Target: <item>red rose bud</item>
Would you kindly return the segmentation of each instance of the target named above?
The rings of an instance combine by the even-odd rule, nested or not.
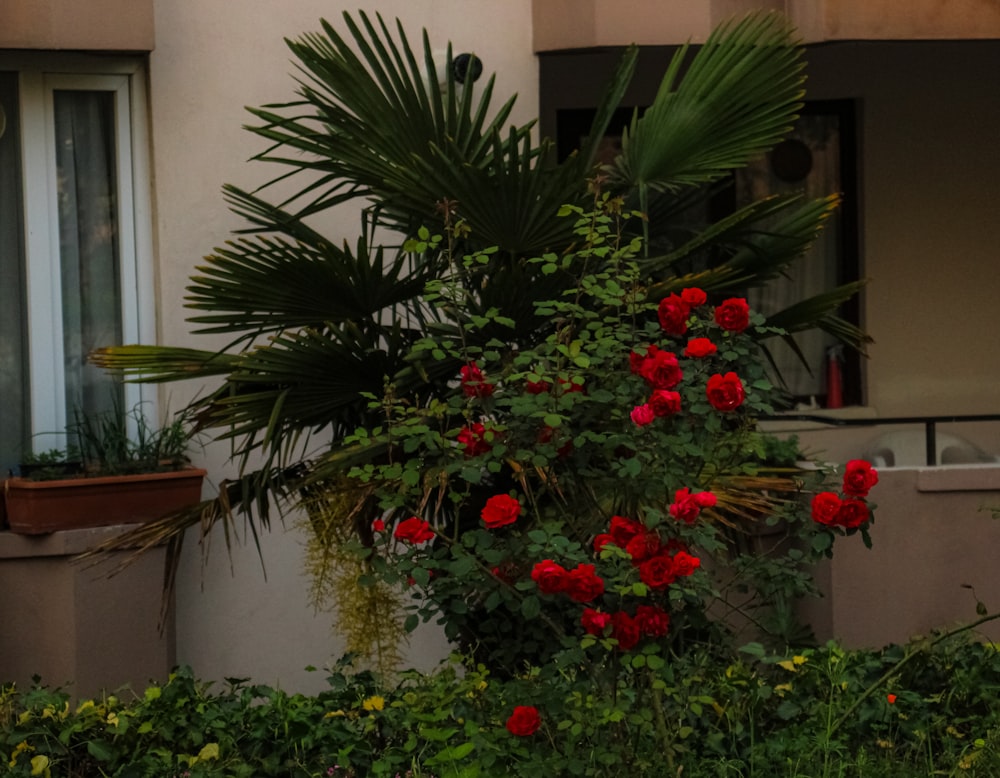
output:
[[[749,307],[745,298],[730,298],[719,305],[715,310],[714,317],[717,324],[725,330],[736,333],[742,332],[749,326]]]
[[[490,450],[492,444],[485,439],[487,431],[482,423],[476,423],[465,427],[458,433],[457,440],[464,448],[466,457],[472,457],[486,453]]]

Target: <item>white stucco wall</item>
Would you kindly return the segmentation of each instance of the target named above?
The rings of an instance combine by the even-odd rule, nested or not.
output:
[[[150,58],[150,77],[160,340],[168,344],[207,347],[214,341],[190,335],[181,304],[186,282],[200,258],[224,241],[241,222],[226,210],[219,189],[224,182],[252,188],[276,174],[277,168],[245,161],[263,148],[261,141],[240,128],[251,119],[243,107],[293,99],[292,64],[283,39],[319,29],[318,19],[325,18],[343,31],[341,13],[359,6],[322,0],[155,0],[156,47]],[[343,650],[333,638],[330,617],[312,612],[306,604],[306,581],[301,574],[302,540],[295,532],[278,529],[262,539],[266,581],[252,541],[233,550],[231,567],[221,535],[215,536],[207,566],[202,570],[199,550],[190,538],[181,568],[177,593],[178,660],[192,665],[201,677],[247,676],[288,689],[308,691],[322,686],[323,673],[305,673],[306,665],[322,666]],[[456,52],[475,51],[488,72],[497,72],[496,94],[502,99],[516,92],[520,96],[512,121],[520,124],[537,116],[537,65],[531,46],[530,0],[384,0],[378,3],[360,3],[369,13],[380,12],[389,23],[400,17],[412,44],[419,45],[421,28],[428,28],[433,47],[444,49],[450,39]],[[358,223],[355,209],[344,209],[326,219],[325,230],[335,239],[355,238]],[[426,667],[444,652],[442,642],[433,635],[415,642],[413,662]],[[211,449],[204,456],[214,478],[232,472],[223,449]],[[170,407],[180,407],[200,386],[171,386]]]

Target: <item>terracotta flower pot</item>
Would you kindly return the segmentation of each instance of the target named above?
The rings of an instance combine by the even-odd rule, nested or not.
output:
[[[61,530],[146,522],[200,501],[202,481],[206,473],[204,469],[188,468],[184,470],[134,475],[71,478],[58,480],[35,481],[14,477],[4,482],[4,499],[9,530],[24,534],[42,534]]]

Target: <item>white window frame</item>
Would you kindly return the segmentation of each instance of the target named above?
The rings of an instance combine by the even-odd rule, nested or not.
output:
[[[55,149],[54,94],[55,90],[92,90],[112,92],[115,110],[121,313],[124,343],[153,343],[156,329],[149,150],[145,71],[141,60],[26,54],[0,56],[0,69],[18,72],[18,86],[23,190],[28,347],[32,441],[41,433],[61,432],[67,425],[62,327],[62,306]],[[125,384],[125,408],[141,405],[148,418],[158,419],[157,392],[152,386]],[[36,444],[43,449],[56,446],[48,434]]]

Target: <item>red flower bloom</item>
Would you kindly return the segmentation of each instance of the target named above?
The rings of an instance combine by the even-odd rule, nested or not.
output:
[[[641,632],[637,621],[625,612],[617,612],[611,617],[612,630],[611,637],[618,641],[618,649],[622,651],[627,651],[633,648],[638,642],[641,636]]]
[[[518,569],[516,564],[511,561],[507,561],[491,569],[492,574],[498,579],[503,582],[511,585],[515,583],[518,575]]]
[[[687,320],[690,315],[690,307],[678,294],[671,294],[660,301],[658,308],[658,318],[662,330],[669,335],[683,335],[687,330]]]
[[[516,706],[506,723],[506,729],[513,735],[521,737],[529,736],[533,734],[539,729],[541,721],[538,710],[533,706]]]
[[[531,577],[535,582],[540,592],[547,594],[555,594],[565,591],[569,581],[569,573],[560,565],[552,560],[547,559],[535,564],[532,570]]]
[[[703,508],[714,506],[717,501],[714,495],[709,492],[691,493],[688,487],[676,491],[674,500],[669,509],[670,515],[676,519],[690,525],[694,523]]]
[[[467,397],[480,397],[480,398],[492,396],[494,392],[494,385],[485,381],[484,375],[479,367],[474,363],[471,362],[460,369],[461,384],[463,392]]]
[[[584,610],[581,616],[581,625],[586,633],[598,637],[603,636],[605,629],[611,624],[612,618],[610,614],[600,612],[587,606]]]
[[[681,293],[681,298],[683,302],[692,308],[702,305],[707,301],[707,295],[702,289],[695,287],[683,289]]]
[[[633,563],[637,564],[659,553],[661,546],[659,535],[655,532],[651,531],[645,531],[633,537],[626,545],[625,550],[632,558]]]
[[[641,427],[650,424],[657,417],[652,407],[648,404],[636,405],[630,413],[630,418],[636,425]]]
[[[559,378],[558,382],[561,393],[566,394],[580,392],[585,392],[584,384],[581,382],[576,382]]]
[[[481,516],[487,528],[494,529],[514,523],[520,515],[521,506],[518,500],[506,494],[499,494],[489,498],[481,512]]]
[[[383,519],[379,518],[380,519],[375,519],[372,523],[371,528],[373,532],[380,532],[384,531],[385,527],[385,523]]]
[[[830,492],[823,492],[815,495],[812,500],[811,505],[811,511],[812,519],[817,523],[828,526],[837,526],[842,501],[837,494]]]
[[[639,566],[640,580],[651,588],[658,590],[666,588],[676,580],[676,573],[673,558],[661,553],[643,562]]]
[[[656,606],[641,605],[636,608],[635,619],[642,634],[649,637],[662,637],[666,635],[668,631],[670,618],[668,613]]]
[[[857,459],[848,461],[845,468],[843,483],[843,492],[847,495],[855,497],[866,497],[872,487],[878,483],[878,474],[868,461]]]
[[[676,552],[672,558],[673,570],[676,577],[686,577],[692,575],[700,566],[700,559],[683,550]]]
[[[854,529],[859,527],[870,519],[870,511],[867,504],[861,499],[847,499],[842,501],[836,516],[836,521],[838,525],[848,529]]]
[[[684,356],[692,358],[703,358],[714,354],[718,351],[717,347],[710,339],[703,337],[698,337],[690,340],[684,351]]]
[[[681,409],[681,395],[676,391],[661,389],[657,389],[652,394],[648,401],[648,405],[656,417],[661,417],[677,414]]]
[[[394,533],[394,538],[408,543],[419,544],[431,540],[434,536],[434,532],[428,522],[416,517],[411,517],[399,523],[396,527]]]
[[[465,457],[473,457],[488,452],[491,447],[491,443],[485,439],[487,430],[482,423],[476,423],[465,427],[458,433],[457,440],[465,449]]]
[[[594,538],[593,547],[595,553],[599,554],[605,545],[610,544],[608,543],[614,544],[614,538],[609,533],[601,533]]]
[[[603,594],[605,589],[603,580],[595,574],[595,566],[591,564],[579,564],[576,569],[569,572],[565,591],[571,599],[577,602],[590,602]]]
[[[894,705],[897,699],[897,695],[891,693],[886,695],[886,698],[889,705]]]
[[[609,531],[614,541],[615,545],[622,549],[626,548],[628,543],[633,537],[646,531],[646,527],[640,522],[625,517],[617,516],[613,516],[610,522]]]
[[[528,394],[537,395],[545,393],[549,391],[551,387],[550,383],[544,380],[534,381],[528,380],[525,384],[525,390]]]
[[[737,333],[745,331],[749,324],[749,307],[745,298],[729,298],[715,308],[714,316],[716,323],[725,330]]]
[[[712,375],[707,382],[706,393],[709,403],[717,410],[723,412],[730,412],[741,406],[745,399],[745,392],[742,382],[735,372],[729,372],[724,375],[716,374]]]
[[[655,345],[649,345],[646,355],[642,357],[635,372],[641,376],[652,389],[673,389],[682,379],[683,375],[676,355],[672,352],[663,350]],[[630,355],[630,365],[633,360]]]

